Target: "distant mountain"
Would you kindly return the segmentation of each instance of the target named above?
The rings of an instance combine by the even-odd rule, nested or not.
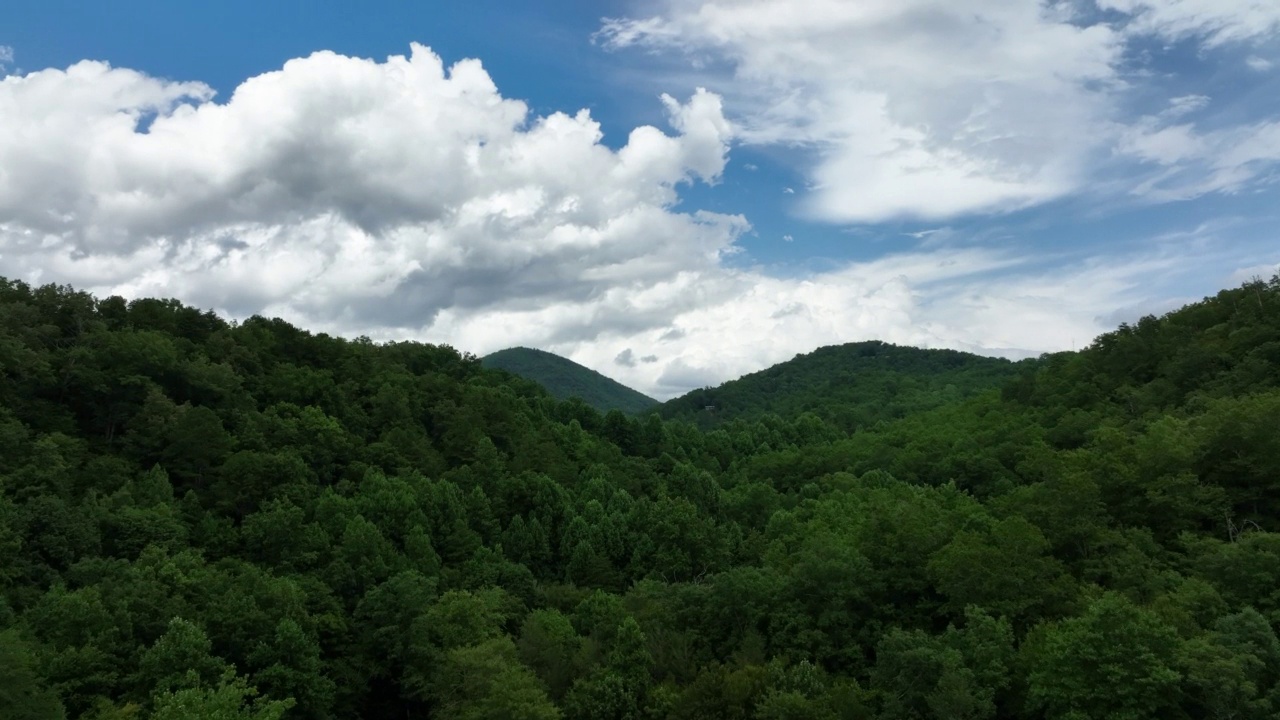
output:
[[[498,351],[482,358],[484,367],[500,369],[540,384],[557,399],[576,397],[603,413],[615,408],[627,414],[637,414],[657,405],[657,401],[573,361],[545,351],[522,347],[517,347]]]
[[[734,419],[746,419],[772,413],[789,419],[809,411],[847,431],[940,406],[983,391],[999,388],[1036,360],[1015,362],[951,350],[929,350],[870,341],[822,348],[714,388],[696,390],[658,406],[657,411],[665,418],[681,418],[709,427]]]

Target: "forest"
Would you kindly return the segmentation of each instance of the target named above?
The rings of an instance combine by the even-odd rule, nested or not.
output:
[[[713,388],[699,389],[665,403],[655,409],[662,417],[689,420],[708,430],[730,420],[772,414],[790,418],[811,412],[845,432],[945,405],[985,390],[997,389],[1020,373],[1020,365],[1007,360],[942,349],[923,349],[897,346],[876,340],[821,348],[788,361]]]
[[[1280,277],[1255,281],[1101,336],[1084,350],[1015,363],[873,344],[817,352],[818,361],[778,369],[786,385],[709,389],[638,417],[566,400],[449,347],[328,337],[258,316],[236,323],[171,300],[96,298],[68,287],[0,280],[0,716],[7,720],[489,719],[820,720],[939,718],[1280,718]],[[708,423],[697,412],[715,392],[732,411]]]

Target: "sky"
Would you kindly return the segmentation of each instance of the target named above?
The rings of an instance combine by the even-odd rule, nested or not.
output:
[[[661,399],[737,377],[825,345],[871,339],[1018,358],[1087,346],[1097,334],[1280,270],[1280,2],[1265,0],[564,0],[552,3],[423,0],[223,2],[8,0],[0,6],[0,275],[36,284],[67,283],[100,296],[169,297],[231,317],[278,316],[314,332],[443,343],[480,355],[517,344],[553,351]]]

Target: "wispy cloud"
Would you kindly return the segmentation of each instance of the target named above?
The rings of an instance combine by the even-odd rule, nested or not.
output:
[[[1280,121],[1266,121],[1240,126],[1202,132],[1193,124],[1164,124],[1158,119],[1148,118],[1137,124],[1127,133],[1118,149],[1159,169],[1135,185],[1132,191],[1134,195],[1158,202],[1190,199],[1212,193],[1234,193],[1268,176],[1280,161]]]
[[[1125,33],[1155,35],[1171,40],[1198,38],[1208,47],[1213,48],[1228,43],[1246,41],[1275,34],[1280,28],[1280,4],[1256,0],[1097,0],[1098,7],[1124,14],[1129,19],[1124,25]]]
[[[903,234],[916,239],[924,239],[937,233],[942,232],[943,228],[934,228],[936,229],[922,230],[923,231],[905,233]]]
[[[1266,118],[1236,111],[1232,126],[1205,128],[1190,120],[1211,102],[1202,92],[1180,93],[1154,118],[1135,118],[1132,109],[1159,93],[1165,74],[1141,66],[1151,39],[1188,43],[1203,54],[1230,46],[1247,50],[1280,35],[1280,3],[1251,0],[1098,0],[1105,13],[1086,12],[1085,4],[978,0],[961,4],[939,0],[664,0],[644,5],[649,15],[607,19],[598,36],[617,51],[640,47],[716,59],[727,70],[715,81],[744,142],[807,148],[809,184],[802,205],[810,218],[835,223],[876,223],[903,219],[930,220],[1009,212],[1092,191],[1103,175],[1116,182],[1116,156],[1180,168],[1183,154],[1221,153],[1229,138],[1266,143]],[[1173,200],[1204,192],[1231,191],[1258,178],[1272,159],[1265,148],[1248,159],[1211,169],[1212,178],[1206,183],[1179,182],[1182,191],[1155,192],[1168,183],[1137,166],[1128,184],[1147,200]],[[1246,61],[1256,70],[1269,69],[1271,61],[1255,56]]]
[[[981,0],[960,5],[942,0],[872,0],[857,3],[823,0],[666,0],[652,17],[609,19],[600,33],[611,48],[649,47],[716,56],[733,70],[718,82],[746,142],[808,145],[816,159],[806,206],[812,217],[837,222],[873,222],[897,218],[944,218],[968,213],[1008,211],[1059,197],[1082,185],[1087,158],[1100,145],[1099,129],[1110,123],[1110,96],[1120,83],[1116,71],[1124,49],[1122,38],[1106,25],[1082,27],[1033,3]]]
[[[1276,65],[1273,61],[1257,56],[1249,56],[1245,61],[1247,66],[1251,69],[1257,72],[1267,72],[1273,69]]]

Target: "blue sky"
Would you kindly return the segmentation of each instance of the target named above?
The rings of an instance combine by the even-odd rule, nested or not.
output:
[[[1243,0],[976,0],[959,11],[943,0],[672,0],[540,3],[369,2],[76,3],[8,1],[0,13],[0,274],[36,282],[68,282],[100,294],[171,296],[236,317],[269,313],[318,331],[449,343],[480,354],[519,343],[559,352],[658,397],[729,379],[818,346],[869,338],[1019,357],[1085,345],[1099,332],[1276,270],[1280,213],[1280,8]]]

